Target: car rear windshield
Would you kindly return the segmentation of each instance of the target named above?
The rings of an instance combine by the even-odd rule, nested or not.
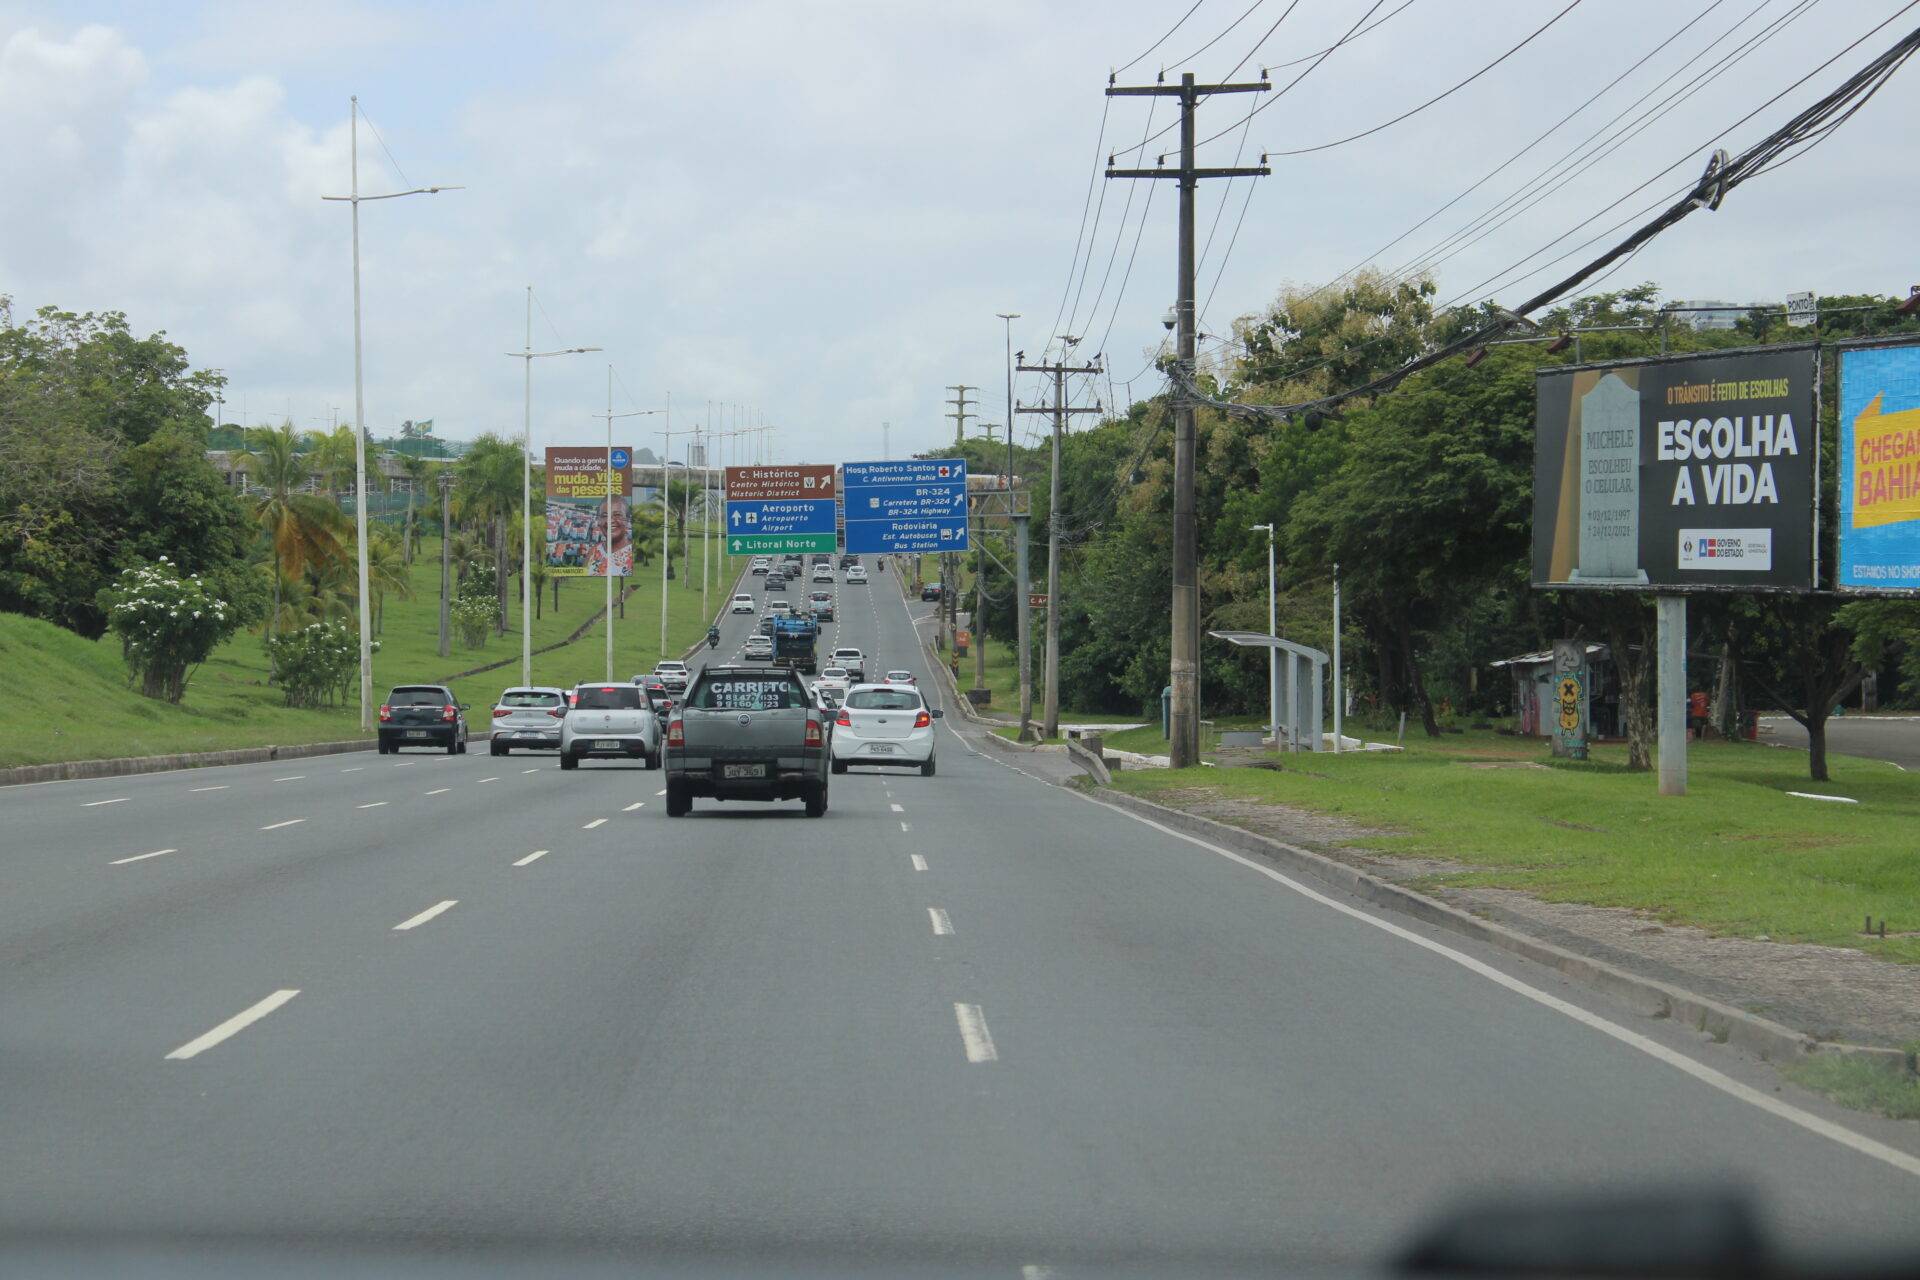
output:
[[[432,687],[421,688],[398,688],[392,691],[388,699],[389,705],[406,706],[435,706],[447,704],[451,700],[445,690]]]
[[[807,706],[805,687],[790,678],[759,676],[734,676],[720,675],[705,680],[693,693],[689,705],[697,709],[732,710],[779,710]]]
[[[856,691],[850,695],[846,703],[851,709],[874,710],[900,710],[919,709],[921,702],[917,694],[902,690],[869,689]]]
[[[585,687],[577,690],[575,707],[579,709],[592,710],[638,709],[644,706],[642,690],[630,685]]]
[[[564,700],[558,692],[551,692],[520,690],[509,690],[502,695],[499,705],[520,708],[545,708],[559,706]]]

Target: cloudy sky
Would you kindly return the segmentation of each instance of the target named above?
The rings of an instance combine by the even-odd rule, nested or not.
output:
[[[1173,184],[1090,181],[1098,157],[1151,166],[1176,133],[1124,154],[1173,117],[1140,99],[1105,99],[1107,74],[1161,42],[1120,79],[1148,82],[1160,68],[1250,79],[1266,64],[1277,91],[1368,13],[1378,21],[1242,125],[1253,96],[1217,97],[1201,106],[1202,163],[1226,165],[1274,151],[1269,179],[1203,185],[1199,219],[1207,332],[1222,332],[1288,282],[1321,284],[1433,216],[1379,259],[1399,268],[1441,244],[1441,296],[1521,298],[1550,276],[1521,277],[1691,179],[1716,145],[1737,152],[1920,22],[1907,0],[1586,0],[1486,74],[1408,120],[1361,140],[1293,156],[1389,120],[1480,70],[1561,11],[1565,0],[1185,0],[586,3],[0,3],[0,288],[19,308],[121,309],[230,377],[230,418],[314,425],[353,414],[349,218],[319,197],[348,190],[348,95],[380,132],[359,135],[362,190],[457,182],[467,189],[363,208],[367,418],[377,432],[428,416],[454,437],[520,427],[525,285],[535,287],[534,347],[598,345],[608,353],[536,364],[534,445],[591,441],[613,362],[618,410],[673,404],[676,427],[706,416],[776,424],[782,460],[879,457],[886,421],[894,456],[951,439],[946,383],[982,385],[987,421],[1004,421],[1001,311],[1019,312],[1012,344],[1035,354],[1062,330],[1107,353],[1115,398],[1154,390],[1147,364],[1173,293]],[[1903,291],[1920,276],[1912,234],[1919,193],[1920,67],[1909,67],[1833,139],[1666,235],[1606,284],[1657,279],[1673,297],[1764,301],[1798,289]],[[1450,208],[1443,207],[1597,93],[1602,95]],[[1529,261],[1521,262],[1650,178],[1649,186]]]

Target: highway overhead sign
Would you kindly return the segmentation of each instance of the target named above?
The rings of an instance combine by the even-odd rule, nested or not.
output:
[[[844,504],[847,551],[858,554],[958,552],[968,550],[967,468],[964,458],[848,463],[842,467],[842,496]]]
[[[837,548],[834,468],[830,465],[727,466],[725,527],[729,554],[834,552]]]

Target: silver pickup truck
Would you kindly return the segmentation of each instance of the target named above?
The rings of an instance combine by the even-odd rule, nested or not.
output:
[[[739,665],[704,667],[674,711],[666,737],[666,812],[671,818],[688,814],[695,796],[726,800],[761,800],[804,799],[808,817],[821,817],[828,808],[830,722],[814,703],[801,679],[790,670],[771,666]]]

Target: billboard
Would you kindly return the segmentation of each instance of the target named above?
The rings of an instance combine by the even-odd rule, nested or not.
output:
[[[612,472],[608,470],[609,450],[604,447],[549,447],[546,451],[546,573],[560,577],[603,577],[608,575],[607,538],[610,515],[612,539],[612,576],[625,577],[632,572],[633,552],[630,500],[631,448],[617,446],[611,450]]]
[[[1533,583],[1536,587],[1597,587],[1678,593],[1719,590],[1807,591],[1813,584],[1815,478],[1818,458],[1818,345],[1809,343],[1613,364],[1539,370],[1536,379]]]
[[[1920,591],[1920,345],[1910,340],[1905,344],[1847,346],[1839,354],[1839,565],[1836,586],[1845,591]]]

